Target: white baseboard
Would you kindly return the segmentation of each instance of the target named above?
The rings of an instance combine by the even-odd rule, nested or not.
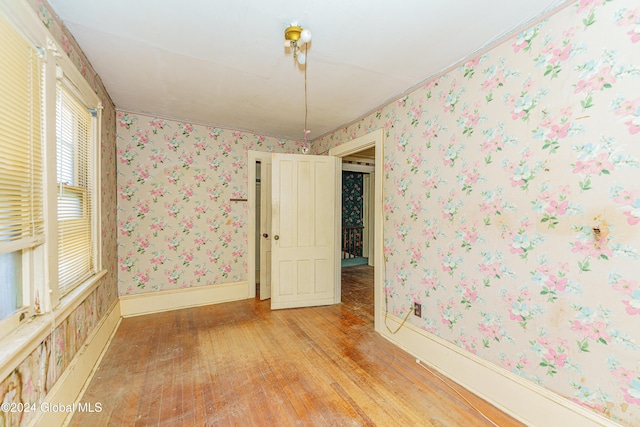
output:
[[[120,296],[120,309],[123,317],[129,317],[160,312],[233,301],[249,298],[247,281],[215,285],[202,286],[124,296]]]
[[[384,327],[380,328],[381,334],[387,339],[411,354],[418,359],[508,414],[529,426],[560,427],[572,426],[591,427],[599,426],[620,427],[620,425],[600,415],[590,411],[563,397],[458,347],[447,341],[407,323],[395,335],[388,332]],[[388,325],[391,330],[396,330],[403,320],[389,314]]]
[[[119,303],[117,299],[89,336],[45,398],[39,408],[50,408],[46,411],[40,410],[29,424],[33,426],[62,426],[66,418],[72,416],[74,411],[67,408],[73,408],[85,384],[91,376],[92,372],[108,345],[121,319]]]

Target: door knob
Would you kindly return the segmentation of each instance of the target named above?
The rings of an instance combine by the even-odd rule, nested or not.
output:
[[[273,239],[275,240],[279,240],[279,236],[278,235],[274,235]]]
[[[263,236],[264,238],[268,238],[268,234],[266,233],[264,233]]]

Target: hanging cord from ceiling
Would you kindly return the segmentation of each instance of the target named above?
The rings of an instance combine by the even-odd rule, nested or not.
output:
[[[304,154],[308,154],[310,150],[308,143],[308,135],[310,132],[307,127],[308,119],[308,102],[307,79],[307,67],[306,62],[303,66],[304,70],[304,129],[304,144],[302,150]],[[308,61],[308,43],[305,43],[304,47],[305,51],[306,61]]]
[[[308,102],[307,79],[307,66],[306,66],[308,50],[308,45],[311,39],[311,32],[307,29],[302,29],[296,20],[290,24],[285,30],[284,34],[285,40],[285,47],[292,49],[294,58],[299,65],[303,67],[304,79],[304,132],[301,150],[303,154],[308,154],[310,150],[308,138],[310,131],[307,127],[308,125]],[[301,51],[304,45],[304,52]]]

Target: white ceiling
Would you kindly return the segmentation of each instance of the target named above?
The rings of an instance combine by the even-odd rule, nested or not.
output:
[[[290,52],[284,48],[284,29],[294,20],[312,32],[307,65],[309,139],[313,139],[353,121],[535,18],[564,2],[560,0],[170,0],[48,0],[71,32],[102,79],[117,108],[291,139],[302,140],[304,125],[304,72],[296,65]]]

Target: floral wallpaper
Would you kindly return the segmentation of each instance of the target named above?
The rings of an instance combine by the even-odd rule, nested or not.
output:
[[[116,203],[117,199],[116,182],[116,159],[115,108],[99,77],[92,68],[79,46],[46,2],[38,0],[26,1],[35,11],[50,33],[77,67],[101,99],[103,104],[101,146],[101,189],[102,267],[108,272],[95,290],[65,319],[53,331],[8,377],[0,380],[0,402],[10,402],[36,404],[41,403],[99,322],[105,315],[117,297]],[[17,413],[0,412],[0,425],[15,426],[27,425],[35,414],[31,412]]]
[[[363,174],[358,172],[352,172],[342,171],[342,226],[363,226]]]
[[[237,131],[167,120],[119,111],[117,115],[118,141],[118,278],[120,295],[136,294],[164,290],[235,282],[247,279],[247,245],[248,219],[247,202],[232,199],[247,199],[247,150],[288,153],[300,152],[300,143]]]
[[[415,91],[354,124],[313,142],[317,153],[378,128],[385,128],[384,185],[384,250],[387,261],[385,288],[392,313],[402,317],[415,300],[423,304],[423,318],[409,317],[411,323],[604,416],[628,426],[640,424],[640,283],[637,275],[640,246],[640,58],[640,7],[632,0],[580,0],[488,51],[429,81]],[[246,198],[246,149],[298,152],[298,144],[251,134],[119,112],[117,117],[111,100],[78,46],[45,1],[28,0],[47,28],[103,99],[102,196],[103,265],[109,272],[101,285],[0,384],[1,401],[41,402],[116,297],[116,274],[120,295],[246,279],[246,202],[230,202],[231,198]],[[7,425],[25,425],[30,414],[18,419],[0,419]]]
[[[391,311],[400,318],[416,300],[423,305],[423,318],[409,316],[410,323],[623,425],[640,425],[640,281],[638,273],[640,245],[640,9],[634,0],[581,0],[484,53],[431,80],[418,89],[356,123],[313,142],[313,151],[321,152],[378,128],[385,128],[384,167],[384,253],[387,261],[385,289]]]

